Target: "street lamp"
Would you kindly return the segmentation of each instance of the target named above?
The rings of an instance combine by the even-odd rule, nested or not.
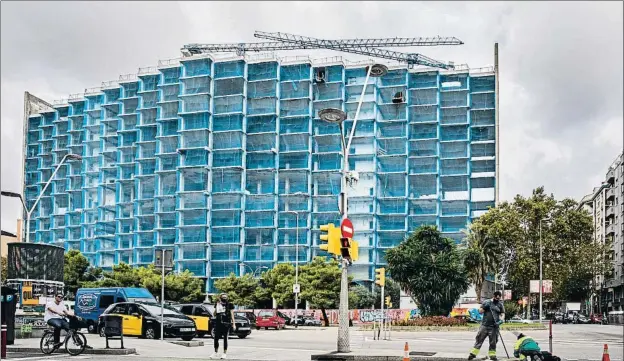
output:
[[[539,322],[542,323],[543,311],[543,254],[542,231],[542,221],[549,221],[551,220],[550,216],[539,220],[539,258],[540,256],[539,265]]]
[[[28,243],[30,234],[30,218],[34,210],[42,196],[44,195],[47,188],[62,165],[68,160],[82,160],[82,156],[75,154],[66,154],[59,163],[50,177],[45,184],[44,187],[36,199],[30,210],[28,210],[24,201],[22,195],[14,192],[2,191],[2,195],[5,196],[17,198],[20,198],[25,212],[26,212],[25,242]]]
[[[250,266],[245,263],[242,263],[242,265],[249,268],[252,272],[252,277],[256,277],[256,272],[257,272],[263,269],[268,269],[268,267],[264,266],[257,267],[255,270]]]
[[[337,123],[340,128],[340,136],[343,149],[343,161],[340,199],[339,202],[342,220],[346,219],[348,214],[347,207],[347,194],[346,190],[349,167],[348,159],[350,146],[355,132],[359,115],[368,83],[369,77],[380,77],[388,73],[388,69],[385,65],[377,64],[367,67],[367,73],[354,118],[353,123],[348,139],[345,140],[342,124],[346,120],[347,115],[344,111],[334,108],[324,109],[319,112],[320,119],[331,123]],[[339,328],[337,342],[337,352],[350,352],[350,348],[348,304],[348,276],[347,269],[349,261],[343,258],[342,264],[339,314]],[[351,183],[351,177],[348,182]]]
[[[298,268],[299,258],[298,246],[299,240],[298,242],[299,232],[299,212],[295,211],[286,211],[285,213],[295,214],[296,218],[296,241],[295,250],[296,254],[295,269],[295,284],[299,285],[298,284],[298,276],[299,266]],[[295,328],[298,328],[298,306],[299,300],[298,296],[299,292],[295,292]]]

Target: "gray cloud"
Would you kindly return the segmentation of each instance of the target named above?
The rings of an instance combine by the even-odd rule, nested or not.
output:
[[[19,165],[23,90],[48,99],[60,98],[146,66],[155,65],[158,59],[177,57],[180,46],[193,42],[229,42],[254,41],[253,30],[292,32],[296,34],[330,38],[449,35],[461,38],[466,44],[458,47],[407,49],[442,60],[450,60],[476,67],[493,65],[493,42],[500,42],[501,90],[501,198],[508,199],[542,184],[557,196],[582,197],[604,175],[606,168],[622,148],[622,75],[622,2],[309,2],[192,2],[180,3],[158,2],[74,2],[2,3],[2,189],[20,189]],[[19,203],[2,201],[2,228],[11,231],[19,210]],[[313,56],[340,55],[329,51],[313,51]],[[356,59],[360,57],[343,54],[345,58]],[[304,51],[291,54],[309,54]]]

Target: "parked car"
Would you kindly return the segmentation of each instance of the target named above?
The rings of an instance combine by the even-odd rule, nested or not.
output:
[[[294,318],[292,318],[289,316],[279,311],[277,311],[277,314],[282,318],[285,320],[285,325],[294,325]]]
[[[302,318],[304,327],[305,326],[321,326],[321,321],[318,319],[314,318],[310,316],[305,316],[307,317]]]
[[[253,312],[249,311],[235,311],[235,317],[242,317],[247,318],[247,319],[249,322],[251,327],[254,328],[256,327],[256,316]]]
[[[134,302],[138,301],[147,302],[156,302],[154,296],[145,288],[106,287],[104,288],[81,288],[77,290],[74,309],[76,316],[80,317],[85,320],[89,333],[96,333],[98,329],[99,316],[108,308],[113,304],[123,302]]]
[[[161,305],[153,302],[123,302],[111,305],[99,317],[98,329],[100,336],[104,336],[103,332],[104,324],[104,316],[109,315],[118,315],[123,317],[123,336],[137,336],[149,339],[156,339],[160,338],[161,323]],[[165,306],[162,313],[164,337],[180,338],[186,341],[192,340],[196,335],[196,327],[194,321],[174,308],[169,306]]]
[[[506,322],[511,323],[520,323],[527,324],[534,323],[530,320],[524,319],[519,316],[513,316],[513,317],[507,320],[506,321]]]
[[[257,316],[256,321],[256,329],[259,329],[263,327],[266,329],[273,328],[277,330],[283,329],[286,324],[286,319],[284,318],[282,313],[276,310],[267,310],[263,311],[260,311]]]
[[[577,314],[574,319],[573,322],[573,323],[578,324],[587,324],[591,323],[591,319],[586,316],[582,314]]]
[[[182,313],[186,315],[194,321],[197,329],[198,337],[203,337],[210,334],[214,339],[214,329],[216,321],[213,316],[213,306],[208,304],[200,303],[195,304],[181,304],[176,306],[180,311]],[[251,327],[249,319],[246,316],[238,314],[235,311],[234,315],[237,328],[234,332],[231,328],[229,335],[235,335],[242,339],[247,337],[251,332]]]

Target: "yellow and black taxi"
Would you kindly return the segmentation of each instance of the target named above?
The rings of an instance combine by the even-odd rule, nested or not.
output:
[[[202,337],[206,335],[210,335],[214,337],[214,329],[213,306],[205,303],[198,303],[194,304],[180,304],[175,306],[181,313],[192,319],[195,323],[198,337]],[[235,312],[236,331],[230,330],[229,335],[235,335],[242,339],[247,337],[251,332],[251,323],[249,319]]]
[[[124,336],[136,336],[148,339],[156,339],[160,338],[161,323],[161,307],[159,303],[143,302],[124,302],[112,304],[104,311],[100,317],[98,325],[98,329],[101,336],[103,336],[104,317],[108,315],[116,315],[121,316],[123,320],[122,327]],[[173,307],[165,305],[162,313],[164,326],[164,337],[179,338],[186,341],[192,340],[196,335],[196,328],[195,323],[192,319],[181,313]]]

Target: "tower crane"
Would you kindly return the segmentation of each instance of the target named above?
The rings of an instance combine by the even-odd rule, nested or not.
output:
[[[275,33],[256,31],[253,36],[275,41],[251,43],[199,44],[187,44],[181,50],[186,57],[195,54],[222,52],[234,52],[238,55],[243,55],[247,52],[311,49],[326,49],[371,56],[407,63],[409,67],[417,65],[445,68],[452,68],[452,64],[446,64],[419,54],[410,54],[380,49],[378,47],[434,46],[447,45],[463,45],[462,41],[454,37],[440,37],[390,38],[353,39],[331,40],[319,39],[279,32]]]
[[[345,46],[340,41],[319,39],[315,38],[279,32],[275,33],[271,33],[256,31],[254,34],[255,37],[272,40],[279,41],[286,43],[298,44],[302,46],[312,46],[319,48],[371,56],[407,63],[410,68],[416,65],[420,65],[445,69],[449,69],[454,67],[452,63],[447,64],[416,53],[404,53],[388,50],[379,49],[376,47],[370,47],[359,45]]]

